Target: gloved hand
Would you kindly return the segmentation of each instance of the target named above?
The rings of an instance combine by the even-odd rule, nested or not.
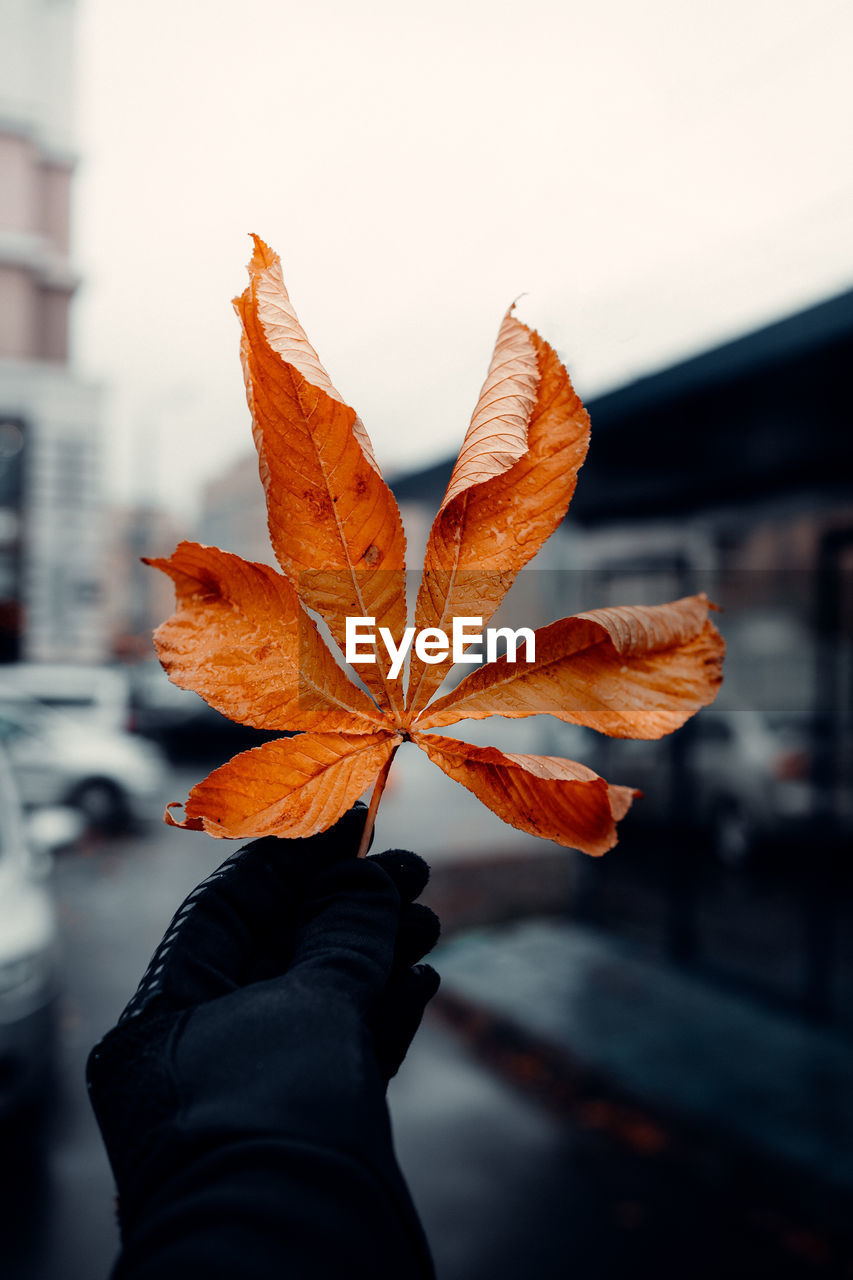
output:
[[[216,1276],[371,1277],[432,1276],[428,1248],[395,1159],[384,1095],[387,1080],[399,1067],[439,978],[429,966],[414,964],[435,944],[440,926],[432,911],[413,901],[427,883],[428,867],[417,855],[397,850],[359,861],[355,855],[366,812],[359,805],[329,831],[308,840],[259,839],[228,858],[181,906],[119,1023],[90,1054],[87,1076],[91,1098],[116,1178],[124,1249],[114,1275],[123,1277]]]

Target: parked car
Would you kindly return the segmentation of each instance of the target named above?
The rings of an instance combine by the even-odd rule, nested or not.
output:
[[[637,786],[643,793],[631,811],[630,824],[664,826],[672,822],[695,827],[719,859],[734,866],[746,862],[761,843],[791,841],[806,830],[820,799],[812,782],[809,728],[804,722],[763,714],[751,708],[722,709],[706,708],[674,735],[658,741],[616,740],[592,734],[583,761],[613,782]]]
[[[59,663],[18,663],[0,667],[0,698],[32,698],[48,707],[72,714],[75,719],[116,731],[127,730],[131,716],[129,679],[124,668],[103,665]]]
[[[70,805],[78,809],[93,828],[116,829],[133,821],[149,819],[155,812],[164,774],[162,756],[154,745],[124,733],[53,711],[31,698],[12,698],[0,693],[0,742],[6,748],[25,806]]]
[[[56,1001],[58,990],[57,925],[50,883],[50,856],[45,848],[35,848],[29,837],[16,786],[5,753],[0,748],[0,1122],[7,1123],[25,1109],[37,1108],[48,1090],[54,1066]],[[61,819],[55,826],[55,837],[60,842],[71,834],[67,824],[63,833]]]

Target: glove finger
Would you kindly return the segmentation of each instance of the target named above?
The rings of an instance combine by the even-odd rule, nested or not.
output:
[[[408,969],[432,950],[438,941],[441,930],[439,918],[429,907],[419,903],[407,903],[402,907],[396,944],[394,966]]]
[[[400,897],[395,885],[386,872],[373,860],[346,860],[338,863],[318,877],[304,906],[303,921],[288,974],[326,990],[335,990],[364,1008],[376,999],[385,987],[392,967],[400,913]]]
[[[283,972],[295,944],[302,902],[312,883],[336,860],[355,857],[364,822],[365,808],[359,805],[350,810],[330,830],[308,839],[290,840],[269,837],[253,842],[234,853],[189,895],[176,913],[121,1021],[140,1013],[155,1002],[158,1008],[182,1009],[217,997],[245,984]]]
[[[371,856],[368,861],[377,863],[390,875],[398,890],[402,901],[412,902],[419,896],[428,882],[430,875],[430,868],[423,858],[410,851],[393,849]]]
[[[397,1072],[420,1025],[427,1004],[440,987],[440,976],[428,963],[407,969],[395,971],[382,998],[375,1022],[374,1037],[377,1059],[384,1076],[388,1080]]]

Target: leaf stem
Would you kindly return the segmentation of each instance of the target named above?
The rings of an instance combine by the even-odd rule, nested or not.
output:
[[[364,858],[367,853],[381,797],[385,787],[392,762],[398,748],[399,742],[392,750],[387,761],[378,775],[371,797],[363,831],[357,854],[357,858]]]

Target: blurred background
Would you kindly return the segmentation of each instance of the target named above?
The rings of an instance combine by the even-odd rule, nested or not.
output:
[[[718,605],[729,654],[718,703],[662,743],[614,742],[548,718],[461,726],[460,736],[509,749],[567,756],[642,791],[614,852],[594,860],[514,832],[412,750],[400,752],[379,814],[376,847],[415,846],[434,866],[428,899],[442,917],[441,991],[390,1095],[399,1155],[432,1242],[440,1280],[616,1275],[853,1276],[853,895],[853,497],[850,8],[840,3],[554,3],[313,4],[0,0],[0,1275],[11,1280],[81,1280],[106,1274],[117,1247],[111,1176],[84,1093],[84,1058],[126,1003],[180,900],[228,851],[200,835],[166,829],[159,816],[212,767],[258,739],[168,684],[153,656],[151,630],[172,611],[171,584],[139,563],[190,536],[257,560],[271,560],[229,299],[243,287],[250,229],[277,248],[298,313],[341,392],[359,409],[403,509],[416,566],[509,301],[558,348],[592,414],[592,444],[568,518],[510,593],[499,620],[527,626],[598,605],[656,603],[704,589]]]

